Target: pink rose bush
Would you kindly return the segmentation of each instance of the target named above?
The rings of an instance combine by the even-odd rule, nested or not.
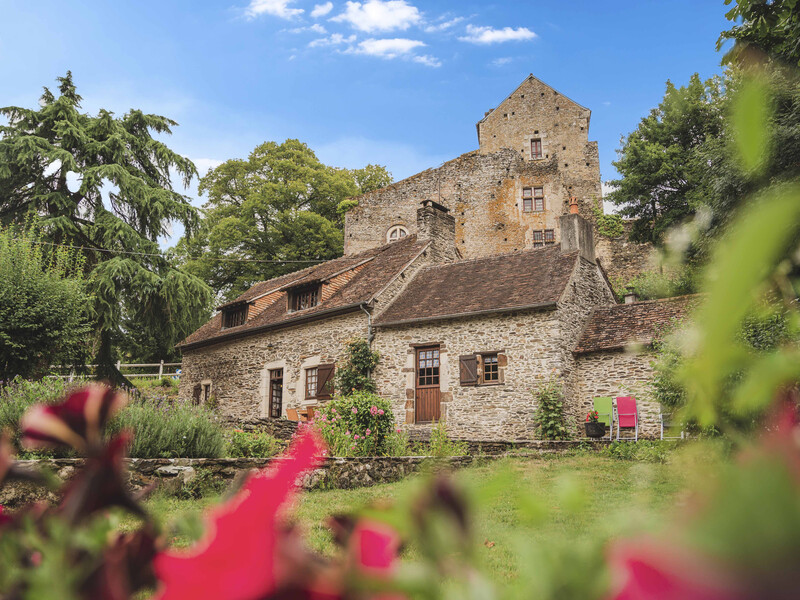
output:
[[[387,445],[395,429],[393,414],[387,401],[370,392],[358,391],[345,396],[336,397],[318,410],[315,425],[335,456],[359,456],[382,455],[387,452]]]

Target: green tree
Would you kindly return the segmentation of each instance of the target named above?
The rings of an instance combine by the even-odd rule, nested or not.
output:
[[[282,143],[267,142],[254,149],[247,159],[231,159],[209,172],[200,180],[200,192],[208,195],[202,227],[196,237],[182,239],[174,252],[183,260],[187,271],[203,279],[224,298],[235,297],[255,282],[278,276],[309,265],[298,261],[328,260],[340,256],[343,249],[341,213],[336,208],[347,198],[389,183],[392,178],[384,167],[369,165],[356,171],[325,166],[308,146],[292,138]]]
[[[45,374],[54,362],[70,363],[82,360],[90,328],[87,310],[89,298],[85,292],[81,259],[75,251],[64,249],[46,249],[35,243],[34,232],[17,229],[0,229],[0,345],[0,380],[8,381],[17,376],[32,378]]]
[[[113,365],[115,352],[114,343],[123,333],[121,326],[124,317],[135,319],[139,328],[160,333],[169,347],[193,330],[206,316],[212,293],[202,281],[175,268],[159,255],[158,236],[168,235],[172,222],[180,222],[190,234],[197,226],[199,216],[186,197],[173,189],[170,177],[174,172],[186,186],[197,173],[193,163],[154,138],[152,134],[168,134],[175,121],[133,109],[120,118],[105,109],[93,116],[80,112],[81,101],[69,72],[59,81],[59,97],[45,87],[38,109],[7,107],[0,109],[9,122],[0,128],[0,223],[23,223],[32,215],[38,215],[42,233],[49,242],[80,247],[85,257],[86,279],[91,299],[90,307],[98,328],[97,362],[101,365],[100,376],[121,380]]]
[[[726,14],[726,18],[737,23],[729,30],[722,32],[717,44],[718,50],[728,40],[735,40],[735,46],[725,57],[725,61],[736,61],[750,49],[754,47],[766,54],[796,66],[800,65],[800,6],[796,0],[725,0],[726,5],[735,4]]]
[[[606,198],[619,207],[619,214],[636,220],[631,236],[633,240],[660,243],[666,230],[693,214],[698,205],[705,202],[707,165],[703,161],[700,151],[706,141],[720,135],[723,125],[723,81],[716,77],[703,82],[695,73],[687,86],[677,87],[668,81],[664,100],[643,119],[637,128],[623,140],[618,160],[613,163],[621,175],[619,179],[609,182],[615,188]]]

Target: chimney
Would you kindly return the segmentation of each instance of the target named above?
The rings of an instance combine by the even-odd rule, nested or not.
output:
[[[455,218],[449,214],[449,209],[431,200],[423,200],[417,211],[417,234],[419,239],[432,241],[429,251],[434,261],[439,262],[448,262],[456,259],[457,255],[455,239]]]
[[[623,296],[624,304],[632,304],[638,301],[638,297],[636,293],[628,288]]]
[[[584,219],[578,214],[568,214],[560,216],[560,225],[561,249],[562,253],[579,252],[579,255],[590,262],[595,263],[595,248],[594,244],[592,224],[588,221]]]

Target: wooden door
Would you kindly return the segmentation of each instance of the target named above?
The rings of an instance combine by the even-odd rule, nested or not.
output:
[[[415,423],[426,423],[440,420],[440,350],[438,346],[431,347],[418,348],[416,352],[416,372]]]
[[[269,401],[270,413],[270,418],[281,418],[282,414],[282,398],[283,376],[283,369],[271,369],[270,374]]]

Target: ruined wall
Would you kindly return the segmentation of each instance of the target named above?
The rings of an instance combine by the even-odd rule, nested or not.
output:
[[[640,437],[655,438],[660,437],[659,403],[653,400],[652,391],[649,384],[654,374],[652,363],[655,357],[650,351],[637,353],[614,350],[581,355],[576,358],[576,375],[575,398],[584,417],[588,411],[592,409],[592,398],[602,396],[610,396],[614,397],[631,395],[636,397],[640,422]]]
[[[622,287],[641,273],[656,269],[656,253],[654,247],[649,243],[629,242],[629,235],[634,222],[627,219],[623,224],[626,232],[617,237],[611,239],[595,232],[596,253],[608,275],[615,289],[619,293]]]
[[[345,219],[345,254],[351,254],[384,244],[388,228],[399,224],[405,226],[411,234],[417,232],[416,211],[421,201],[432,200],[447,207],[456,220],[456,245],[463,258],[472,258],[516,251],[533,247],[533,230],[554,229],[557,242],[559,238],[559,216],[568,213],[569,197],[574,194],[579,200],[580,214],[590,221],[593,217],[591,207],[600,194],[599,170],[596,145],[586,147],[584,164],[588,162],[596,172],[592,179],[585,176],[580,168],[560,169],[558,157],[537,161],[530,161],[511,149],[504,149],[490,154],[468,153],[434,169],[430,169],[382,189],[360,196],[358,206],[347,212]],[[543,187],[546,211],[523,213],[522,193],[525,187]]]

